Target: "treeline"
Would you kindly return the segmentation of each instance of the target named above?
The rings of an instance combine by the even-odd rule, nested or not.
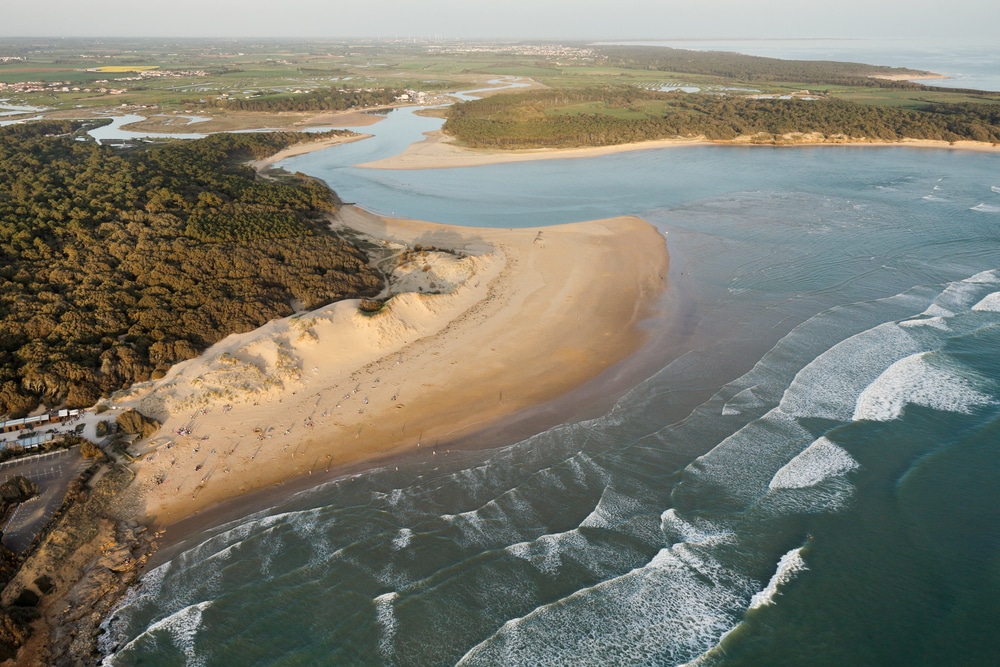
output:
[[[292,303],[310,309],[341,298],[377,294],[383,283],[363,252],[329,232],[323,214],[335,209],[335,196],[322,185],[304,177],[287,184],[260,180],[243,162],[273,153],[302,139],[297,133],[219,134],[196,141],[180,141],[120,151],[83,139],[77,123],[41,122],[0,128],[0,414],[22,415],[43,401],[48,405],[89,406],[103,395],[164,373],[173,363],[192,357],[230,333],[246,331],[294,312]]]
[[[748,55],[731,52],[686,50],[661,47],[608,46],[598,48],[611,66],[627,69],[638,69],[712,76],[747,82],[794,82],[810,84],[897,88],[902,89],[922,89],[923,85],[905,81],[893,81],[871,77],[922,73],[914,70],[856,63],[833,61],[788,60]]]
[[[1000,143],[1000,105],[978,104],[933,104],[919,111],[868,105],[833,99],[763,99],[703,94],[663,93],[630,87],[616,87],[569,91],[541,91],[490,97],[454,105],[443,129],[470,147],[514,148],[614,145],[661,138],[704,136],[711,140],[730,140],[742,135],[805,133],[820,133],[828,137],[892,141],[907,138],[951,141],[966,140]],[[607,112],[569,113],[571,107],[585,103]],[[629,110],[629,114],[615,113],[621,109]]]
[[[249,99],[217,98],[214,103],[218,106],[231,110],[273,112],[290,111],[334,111],[377,106],[392,104],[403,91],[397,89],[347,90],[330,88],[297,94],[281,94],[261,96]]]

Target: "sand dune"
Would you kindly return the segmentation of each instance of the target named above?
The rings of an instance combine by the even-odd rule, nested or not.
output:
[[[137,467],[139,483],[147,489],[147,514],[156,524],[169,524],[220,501],[304,475],[330,477],[342,466],[407,451],[429,456],[446,455],[446,444],[567,392],[639,349],[644,337],[637,327],[665,286],[667,255],[664,238],[651,225],[637,218],[620,218],[537,229],[505,230],[451,227],[406,220],[388,220],[345,206],[335,222],[366,236],[381,248],[380,266],[391,270],[391,297],[376,315],[360,314],[357,301],[346,301],[270,323],[257,330],[226,338],[196,359],[177,365],[161,380],[137,387],[117,402],[119,409],[134,406],[165,421],[159,433],[145,446]]]

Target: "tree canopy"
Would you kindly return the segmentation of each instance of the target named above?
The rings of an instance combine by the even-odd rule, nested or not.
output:
[[[282,183],[259,179],[245,161],[268,155],[302,139],[297,133],[221,134],[198,140],[144,146],[122,151],[97,144],[81,133],[79,122],[41,122],[0,128],[0,414],[21,415],[43,401],[48,405],[89,406],[101,396],[159,374],[229,334],[251,330],[272,319],[292,314],[296,307],[314,308],[341,298],[375,295],[383,283],[363,252],[330,232],[324,215],[336,209],[335,196],[323,184],[300,176]]]
[[[664,138],[704,136],[712,140],[730,140],[742,135],[809,133],[869,140],[930,139],[949,141],[966,140],[1000,143],[1000,105],[974,103],[952,104],[929,104],[919,110],[861,104],[838,99],[781,99],[726,95],[651,91],[626,85],[576,90],[549,90],[488,97],[454,105],[443,129],[467,146],[507,148],[592,146],[609,145]]]
[[[388,105],[393,103],[403,91],[398,89],[348,90],[331,88],[326,88],[307,92],[291,94],[283,93],[253,97],[248,99],[228,98],[217,98],[215,104],[230,110],[277,112],[288,111],[334,111]]]

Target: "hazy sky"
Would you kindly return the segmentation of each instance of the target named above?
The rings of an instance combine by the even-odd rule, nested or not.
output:
[[[1000,0],[819,0],[601,0],[321,0],[178,0],[150,3],[139,0],[0,0],[0,36],[164,36],[383,37],[507,38],[522,39],[643,39],[789,37],[850,37],[922,40],[930,45],[995,42],[1000,24]]]

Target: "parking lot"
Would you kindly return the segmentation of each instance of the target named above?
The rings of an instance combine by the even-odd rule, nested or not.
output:
[[[34,482],[39,488],[39,496],[28,501],[19,506],[3,528],[3,544],[14,551],[20,551],[27,547],[35,535],[60,504],[72,479],[88,466],[88,461],[81,456],[77,447],[67,450],[62,450],[6,462],[0,464],[0,483],[20,475]]]

